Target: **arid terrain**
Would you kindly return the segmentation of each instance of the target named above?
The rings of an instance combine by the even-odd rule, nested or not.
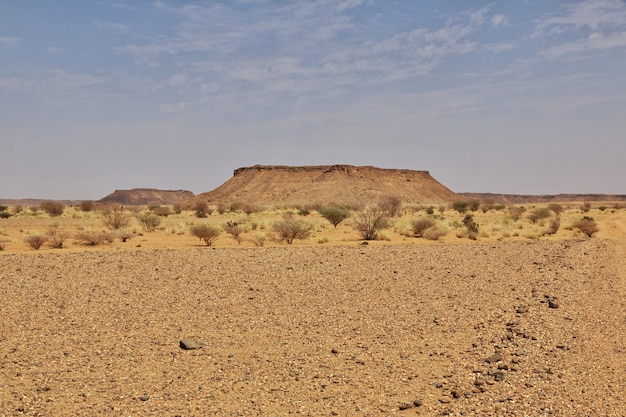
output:
[[[312,237],[290,245],[269,239],[261,248],[244,239],[240,244],[224,232],[211,248],[187,233],[175,232],[197,221],[219,225],[235,218],[269,232],[271,221],[282,213],[214,213],[206,219],[196,219],[188,212],[168,216],[155,232],[140,232],[125,243],[117,241],[91,247],[68,239],[63,249],[30,249],[20,238],[49,225],[74,231],[103,228],[98,214],[69,209],[53,220],[40,212],[1,220],[2,237],[10,241],[0,253],[0,315],[0,416],[124,415],[195,416],[267,415],[374,416],[399,415],[626,416],[626,283],[625,278],[626,210],[591,208],[587,214],[598,220],[599,232],[589,239],[566,224],[584,214],[573,204],[561,215],[563,227],[554,235],[540,237],[530,232],[542,227],[523,219],[505,227],[505,210],[474,213],[484,232],[475,242],[458,235],[451,226],[462,216],[451,209],[439,215],[452,229],[437,242],[403,234],[408,217],[424,215],[412,211],[395,220],[384,239],[363,244],[348,222],[336,228],[314,213],[302,217],[317,225]],[[181,339],[200,343],[200,349],[182,350]]]
[[[212,201],[209,194],[200,195],[200,203],[215,202],[200,214],[193,206],[114,206],[118,212],[104,206],[65,207],[53,215],[54,207],[6,207],[0,223],[0,416],[296,416],[626,416],[626,209],[620,200],[501,206],[491,201],[472,206],[471,202],[404,204],[371,241],[364,241],[357,225],[361,209],[351,209],[349,217],[334,227],[319,206],[275,207],[255,211],[264,201],[224,207],[224,201],[242,202],[226,195]],[[275,226],[286,219],[307,227],[309,233],[287,244]],[[250,185],[259,177],[240,182],[246,172],[236,174],[232,192],[249,190],[248,198],[268,193]],[[220,232],[210,247],[191,233],[202,224]],[[270,181],[261,168],[261,179],[284,192],[287,183]],[[128,221],[118,228],[110,226],[112,212]],[[430,222],[429,234],[415,227],[423,221]],[[54,248],[54,237],[63,237],[61,247]],[[107,236],[90,243],[84,236]],[[344,175],[342,168],[322,175]],[[594,229],[576,226],[583,219]],[[142,191],[142,199],[159,197]]]

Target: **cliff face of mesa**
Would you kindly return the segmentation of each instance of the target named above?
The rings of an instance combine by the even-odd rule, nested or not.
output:
[[[447,203],[459,199],[458,195],[434,179],[428,171],[419,171],[403,169],[386,169],[369,166],[340,165],[302,166],[255,165],[236,169],[232,178],[214,190],[200,194],[193,198],[193,202],[202,201],[212,204],[227,204],[238,202],[264,206],[275,206],[279,207],[318,204],[342,204],[356,206],[376,201],[385,196],[397,196],[406,204],[428,204]]]

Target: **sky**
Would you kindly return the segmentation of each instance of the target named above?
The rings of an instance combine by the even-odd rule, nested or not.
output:
[[[0,198],[100,199],[117,189],[144,188],[183,189],[198,193],[210,191],[232,177],[235,168],[253,165],[322,165],[345,164],[430,171],[432,176],[454,191],[525,194],[592,193],[626,194],[626,0],[557,1],[553,0],[500,1],[422,0],[258,0],[198,1],[86,0],[30,1],[0,0]]]

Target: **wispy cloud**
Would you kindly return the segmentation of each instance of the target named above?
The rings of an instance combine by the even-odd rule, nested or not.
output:
[[[98,29],[107,31],[112,33],[121,34],[126,34],[130,33],[129,28],[125,25],[120,23],[114,22],[103,22],[97,21],[93,23]]]
[[[491,17],[491,24],[492,28],[496,28],[503,25],[507,25],[508,24],[508,20],[506,16],[502,14],[496,14]]]
[[[20,38],[3,36],[0,36],[0,46],[16,46],[19,42],[20,44]]]

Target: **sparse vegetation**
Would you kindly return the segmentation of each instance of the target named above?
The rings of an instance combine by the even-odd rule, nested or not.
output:
[[[0,218],[5,219],[11,217],[11,214],[7,211],[0,211]]]
[[[301,219],[296,219],[290,216],[285,216],[282,220],[275,222],[272,226],[273,229],[277,234],[279,241],[285,240],[287,244],[291,244],[296,239],[303,240],[309,237],[313,227],[311,223]]]
[[[168,216],[172,213],[169,207],[165,206],[158,206],[151,208],[152,213],[157,216],[163,217],[167,217]]]
[[[39,234],[33,234],[28,236],[24,239],[24,240],[31,248],[36,250],[40,249],[43,244],[47,242],[48,238],[47,236]]]
[[[423,237],[429,240],[437,240],[441,237],[447,235],[446,231],[440,229],[436,226],[434,226],[427,229],[423,232]]]
[[[350,215],[350,211],[347,207],[331,206],[326,207],[319,208],[319,212],[322,217],[330,222],[335,228]]]
[[[201,224],[199,225],[195,225],[190,228],[190,233],[194,236],[204,241],[207,246],[210,246],[216,241],[220,234],[220,230],[216,227],[206,224]]]
[[[360,234],[364,240],[376,240],[380,232],[388,227],[389,227],[388,210],[376,204],[366,206],[363,210],[356,212],[353,218],[353,226]]]

